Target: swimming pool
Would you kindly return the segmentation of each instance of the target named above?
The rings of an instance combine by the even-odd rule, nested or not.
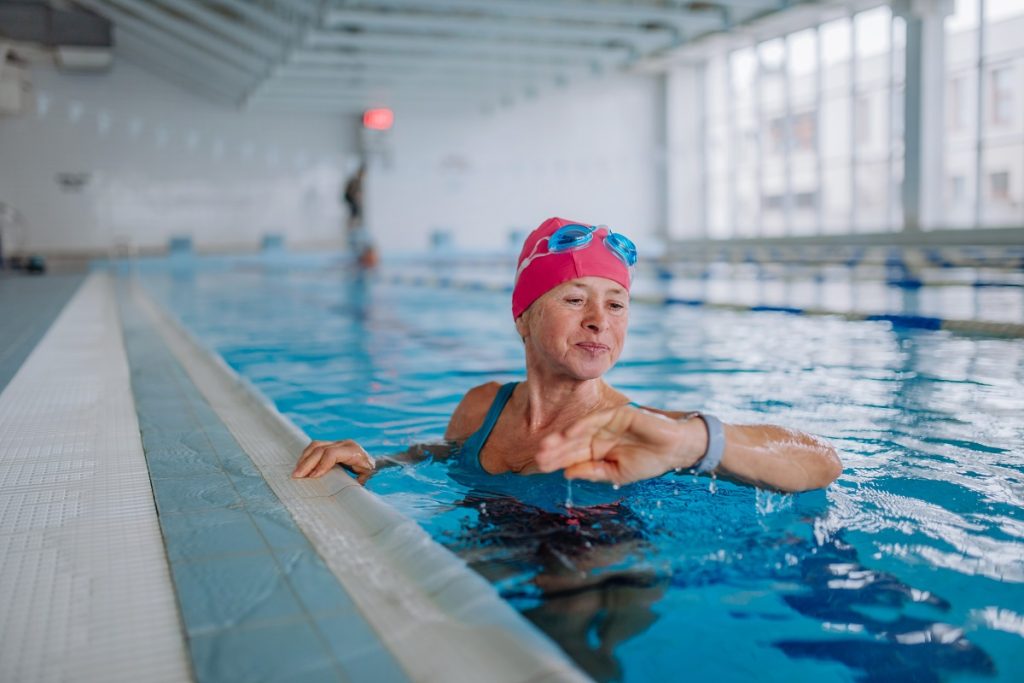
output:
[[[1023,680],[1024,672],[1024,529],[1020,504],[1024,499],[1024,345],[1019,341],[892,329],[888,323],[673,307],[635,306],[627,350],[608,380],[639,402],[673,409],[703,408],[734,422],[778,422],[831,438],[842,452],[845,474],[826,492],[784,496],[688,476],[669,476],[618,490],[549,478],[474,478],[444,461],[383,469],[368,486],[461,556],[598,680],[699,679],[746,680]],[[304,260],[202,260],[143,268],[148,290],[313,438],[354,438],[379,457],[440,437],[453,407],[466,389],[484,381],[522,379],[522,357],[503,292],[443,290],[359,279],[325,258]]]

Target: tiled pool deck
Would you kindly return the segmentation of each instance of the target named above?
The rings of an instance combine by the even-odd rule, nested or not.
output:
[[[395,681],[524,681],[586,680],[571,662],[496,595],[489,584],[339,470],[318,481],[295,482],[287,475],[305,437],[165,315],[137,286],[95,273],[72,295],[79,281],[23,280],[18,296],[0,296],[0,320],[16,313],[25,329],[45,330],[64,300],[71,299],[32,353],[15,370],[0,399],[0,680]],[[47,305],[23,306],[26,301],[47,301]],[[5,359],[18,357],[5,346]]]

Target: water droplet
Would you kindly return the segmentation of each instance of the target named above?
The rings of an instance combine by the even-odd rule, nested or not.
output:
[[[618,484],[613,484],[612,486],[613,490],[617,490],[616,491],[620,490],[621,486]]]
[[[572,484],[571,480],[566,480],[566,484],[567,488],[565,506],[567,509],[571,509],[573,507],[572,490]]]

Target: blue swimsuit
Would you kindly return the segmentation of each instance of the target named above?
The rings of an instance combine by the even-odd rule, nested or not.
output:
[[[459,460],[464,466],[486,473],[479,461],[482,448],[499,418],[501,413],[519,382],[511,382],[501,386],[492,403],[481,427],[469,437],[464,442],[459,455]]]
[[[459,454],[459,460],[464,466],[486,473],[480,462],[480,454],[482,449],[508,401],[519,382],[510,382],[501,386],[492,403],[481,427],[465,440]],[[641,407],[636,403],[631,401],[629,405],[635,407]]]
[[[620,491],[605,483],[581,481],[573,482],[570,489],[561,471],[525,476],[512,472],[495,475],[487,472],[480,463],[480,453],[511,396],[518,382],[511,382],[501,386],[490,407],[480,428],[466,439],[454,458],[455,467],[450,472],[453,478],[476,491],[478,495],[512,497],[526,505],[561,514],[566,511],[566,496],[571,492],[574,507],[615,504],[621,501],[628,491]]]

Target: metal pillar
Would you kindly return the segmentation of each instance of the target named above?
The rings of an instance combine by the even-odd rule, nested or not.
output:
[[[902,196],[904,209],[903,231],[914,231],[937,226],[941,215],[944,173],[944,91],[945,87],[944,32],[944,18],[953,11],[953,0],[897,0],[893,5],[894,14],[903,17],[906,23],[905,115],[904,125],[905,170]]]

